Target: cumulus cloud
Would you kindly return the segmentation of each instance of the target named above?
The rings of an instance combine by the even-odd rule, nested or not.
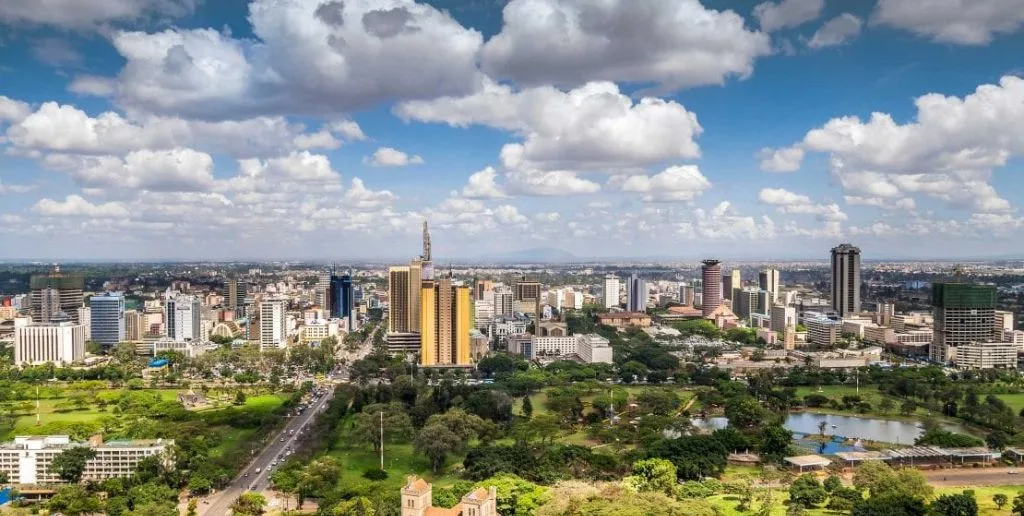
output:
[[[529,219],[525,216],[521,214],[515,206],[507,205],[499,205],[495,210],[495,217],[499,223],[506,225],[517,225],[529,223]]]
[[[248,6],[254,40],[235,39],[211,29],[172,29],[157,33],[121,32],[112,37],[116,49],[127,61],[118,78],[118,100],[127,106],[156,113],[170,113],[203,118],[235,118],[248,114],[302,113],[319,115],[349,111],[392,99],[423,99],[471,93],[479,87],[482,76],[476,66],[476,55],[483,42],[480,32],[463,27],[446,13],[429,5],[408,0],[255,0]]]
[[[1007,75],[997,84],[981,85],[972,93],[962,98],[932,93],[916,98],[917,115],[914,120],[903,124],[897,123],[890,114],[875,112],[866,122],[855,116],[834,118],[818,128],[810,130],[798,145],[807,151],[828,154],[832,175],[842,187],[845,195],[868,198],[881,198],[895,202],[918,194],[942,200],[956,207],[967,208],[980,212],[1003,212],[1012,209],[1008,201],[1002,198],[989,182],[993,171],[1005,165],[1012,157],[1024,154],[1024,79]]]
[[[364,159],[364,162],[376,167],[399,167],[413,165],[424,164],[423,158],[417,155],[410,155],[397,149],[389,147],[381,147],[376,150],[372,156]]]
[[[817,19],[821,14],[824,8],[824,0],[783,0],[776,2],[766,2],[756,5],[753,11],[753,16],[758,19],[761,29],[766,32],[771,32],[783,29],[797,27],[807,22]]]
[[[735,240],[739,239],[750,240],[772,239],[776,234],[776,226],[773,220],[765,215],[759,218],[741,215],[728,201],[722,201],[709,211],[699,207],[694,212],[694,221],[686,227],[697,236],[713,239]]]
[[[888,199],[881,197],[875,197],[853,196],[848,195],[843,197],[845,203],[852,206],[869,206],[878,207],[883,209],[900,210],[913,210],[917,207],[914,199],[908,197],[899,199]]]
[[[644,202],[692,202],[712,186],[710,182],[700,171],[697,166],[674,166],[654,175],[613,176],[609,183],[626,192],[635,192],[644,194],[643,198]]]
[[[794,172],[800,169],[805,153],[802,148],[794,146],[780,149],[774,149],[767,147],[763,148],[758,152],[757,157],[760,161],[760,166],[761,170],[771,172]]]
[[[32,111],[31,106],[24,102],[0,95],[0,121],[16,122],[21,120],[28,116]]]
[[[63,28],[76,29],[94,28],[104,23],[134,21],[146,16],[179,17],[192,13],[200,0],[34,0],[29,2],[17,1],[0,2],[0,23],[12,25],[27,23],[31,24],[50,25]]]
[[[492,167],[486,167],[486,168],[471,175],[468,180],[467,185],[463,188],[461,193],[463,197],[474,199],[495,199],[507,197],[499,186],[496,181],[498,174],[496,170]]]
[[[165,150],[142,150],[130,152],[123,158],[113,156],[79,157],[64,155],[49,155],[44,162],[52,168],[67,171],[77,183],[84,188],[102,192],[141,190],[164,192],[207,192],[214,186],[213,159],[209,154],[186,148],[176,148]]]
[[[849,13],[843,13],[827,22],[813,34],[811,38],[807,43],[808,47],[815,49],[845,44],[858,36],[862,28],[863,22],[860,18]]]
[[[395,113],[405,120],[446,123],[457,128],[477,124],[515,132],[523,138],[523,143],[507,145],[502,154],[517,154],[517,160],[538,169],[609,169],[642,167],[671,160],[698,158],[701,150],[695,140],[703,130],[694,114],[678,103],[650,97],[635,101],[621,92],[615,84],[607,82],[590,83],[566,92],[547,86],[514,91],[509,86],[488,82],[483,90],[473,95],[403,103],[396,107]]]
[[[795,214],[812,214],[821,220],[830,221],[838,221],[847,220],[847,216],[836,203],[818,204],[813,202],[808,196],[794,193],[784,189],[764,188],[759,193],[759,201],[764,204],[775,207],[780,213]]]
[[[358,178],[352,178],[351,187],[345,192],[344,197],[345,205],[350,208],[363,211],[376,210],[391,206],[396,198],[394,194],[387,190],[374,191],[366,188],[362,180]]]
[[[880,0],[872,14],[871,23],[906,30],[937,42],[967,45],[984,45],[990,43],[997,35],[1014,33],[1024,27],[1024,9],[1018,0]]]
[[[744,78],[753,73],[755,59],[772,53],[768,35],[746,29],[743,17],[731,11],[708,10],[697,0],[650,0],[642,2],[615,0],[596,2],[585,0],[512,0],[503,9],[502,31],[486,42],[480,54],[483,70],[492,77],[529,85],[551,84],[572,87],[596,80],[652,84],[665,91],[692,86],[724,83],[729,76]]]
[[[79,95],[102,97],[109,97],[115,94],[117,86],[116,81],[111,78],[86,74],[76,76],[68,86],[68,90]]]
[[[68,195],[64,201],[56,201],[52,199],[41,199],[32,207],[32,211],[43,216],[62,217],[116,218],[127,218],[129,214],[128,210],[120,203],[112,202],[100,204],[93,204],[79,195]]]
[[[318,190],[338,190],[341,186],[341,175],[333,169],[329,160],[326,156],[305,151],[293,152],[288,155],[264,160],[254,159],[239,160],[239,173],[234,177],[221,183],[218,188],[227,191],[270,193],[275,192]]]

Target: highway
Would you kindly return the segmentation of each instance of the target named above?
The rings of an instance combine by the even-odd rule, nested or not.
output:
[[[273,461],[287,449],[294,446],[301,430],[307,428],[314,418],[333,396],[333,385],[322,386],[324,393],[317,402],[310,406],[300,416],[291,418],[282,431],[272,436],[260,453],[231,481],[230,485],[223,490],[203,498],[198,507],[199,515],[222,516],[230,512],[230,507],[240,494],[253,487],[257,493],[269,488],[270,465]]]

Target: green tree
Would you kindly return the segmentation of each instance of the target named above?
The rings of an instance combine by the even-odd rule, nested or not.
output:
[[[246,401],[246,394],[241,390],[237,390],[233,403],[233,404],[237,406],[245,405]]]
[[[533,407],[531,397],[527,395],[523,397],[522,410],[523,415],[528,419],[532,417],[533,411]]]
[[[759,427],[764,424],[767,415],[766,411],[758,401],[752,397],[748,396],[737,396],[727,400],[725,408],[725,415],[729,420],[729,426],[741,429],[747,429]]]
[[[673,463],[664,459],[653,458],[634,462],[632,466],[632,473],[623,479],[623,484],[626,488],[636,492],[653,491],[661,492],[668,495],[674,495],[678,486],[677,479],[677,469]]]
[[[856,504],[851,512],[852,516],[925,516],[927,512],[927,507],[921,499],[904,494],[873,496]]]
[[[198,507],[197,499],[193,498],[188,501],[186,516],[197,516],[197,505]]]
[[[1024,491],[1020,491],[1014,498],[1012,504],[1011,513],[1015,516],[1024,516]]]
[[[102,354],[103,348],[102,344],[96,341],[90,339],[86,341],[86,351],[90,354],[94,355],[98,355]]]
[[[96,452],[90,448],[85,446],[76,446],[65,449],[63,452],[55,456],[50,466],[50,470],[57,474],[61,479],[68,483],[77,484],[81,479],[86,467],[87,462],[96,456]]]
[[[103,503],[97,496],[91,493],[83,486],[76,484],[59,488],[52,498],[46,503],[47,508],[52,511],[71,516],[75,515],[99,513],[103,512]]]
[[[1003,493],[997,493],[993,495],[993,502],[997,507],[1000,510],[1007,504],[1009,500],[1007,495]]]
[[[948,494],[938,497],[931,505],[932,512],[938,516],[978,516],[978,505],[972,492],[965,492],[958,494]]]
[[[824,502],[828,496],[828,494],[820,482],[814,477],[809,474],[803,474],[796,479],[791,485],[789,489],[790,500],[793,503],[799,504],[807,508],[814,507]]]
[[[829,493],[833,493],[838,489],[842,488],[843,486],[842,480],[836,475],[832,474],[827,477],[823,484],[824,489]]]
[[[369,499],[363,496],[359,496],[339,503],[332,508],[329,514],[332,516],[374,516],[376,513],[373,502]]]
[[[444,463],[447,455],[459,451],[466,444],[456,433],[444,425],[435,423],[424,426],[417,435],[414,444],[416,451],[425,455],[430,459],[432,471],[436,473]]]
[[[680,398],[674,391],[658,389],[658,390],[649,389],[641,392],[637,397],[637,402],[641,410],[647,413],[658,415],[669,415],[675,412],[680,406]]]
[[[879,404],[879,410],[883,413],[888,413],[895,408],[895,404],[889,397],[884,397]]]
[[[351,436],[355,441],[371,444],[375,452],[379,452],[381,445],[381,414],[383,413],[384,440],[389,443],[402,442],[406,441],[412,433],[412,422],[403,404],[396,402],[385,404],[373,404],[366,406],[361,413],[354,415]]]
[[[247,492],[240,495],[233,503],[231,508],[237,516],[257,516],[263,513],[263,509],[267,503],[265,498],[260,494],[252,492]]]
[[[499,474],[476,484],[476,487],[490,488],[496,487],[497,507],[499,514],[510,516],[519,515],[525,516],[534,514],[538,508],[552,498],[549,488],[532,483],[512,474]]]
[[[841,487],[834,490],[830,495],[827,507],[830,510],[841,512],[848,512],[852,510],[854,506],[863,500],[863,497],[858,490],[844,487]]]
[[[782,458],[786,455],[792,442],[792,432],[779,424],[768,424],[763,427],[759,434],[759,439],[758,452],[767,460],[781,462]]]
[[[337,486],[342,472],[342,466],[338,459],[329,456],[325,456],[311,462],[304,467],[297,475],[295,487],[300,507],[306,497],[321,497],[326,495]]]

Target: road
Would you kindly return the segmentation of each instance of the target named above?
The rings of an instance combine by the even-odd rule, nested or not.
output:
[[[349,376],[348,371],[349,365],[357,360],[364,358],[371,353],[373,345],[374,336],[386,326],[386,318],[378,323],[373,330],[358,348],[352,352],[345,350],[344,346],[339,346],[336,356],[339,360],[344,360],[345,364],[339,364],[337,368],[341,378],[347,379]]]
[[[267,489],[269,484],[270,467],[275,458],[288,448],[293,447],[301,429],[307,428],[308,425],[333,396],[333,386],[328,385],[324,388],[324,395],[316,402],[297,417],[290,418],[288,423],[281,432],[274,434],[254,460],[244,467],[237,477],[223,490],[207,497],[198,506],[200,515],[223,516],[229,512],[231,504],[244,492],[254,485],[257,492]]]
[[[992,467],[990,468],[963,468],[921,471],[931,484],[944,487],[995,486],[1024,484],[1024,470],[1016,468]]]

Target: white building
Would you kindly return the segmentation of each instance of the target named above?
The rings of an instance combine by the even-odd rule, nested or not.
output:
[[[614,275],[607,275],[604,280],[603,301],[604,308],[611,308],[619,306],[620,296],[620,285],[619,278]]]
[[[174,351],[182,353],[186,358],[195,358],[205,353],[211,345],[198,341],[179,341],[168,338],[160,338],[152,342],[152,352],[153,356],[165,351]],[[211,347],[216,347],[216,344]]]
[[[572,336],[560,337],[543,337],[537,336],[533,338],[533,351],[536,356],[573,356],[576,352],[576,338]]]
[[[576,353],[583,362],[590,363],[606,363],[611,364],[613,360],[613,351],[608,339],[596,334],[576,335]]]
[[[287,343],[287,318],[285,302],[283,299],[270,299],[260,302],[260,344],[261,350],[284,348]]]
[[[956,355],[955,364],[957,368],[965,369],[1016,368],[1018,356],[1019,346],[1012,342],[972,342],[967,344],[962,344],[956,347]]]
[[[54,458],[65,450],[73,447],[89,446],[97,455],[87,462],[82,478],[83,481],[98,481],[115,477],[131,477],[142,459],[155,455],[163,458],[166,465],[172,465],[168,451],[174,440],[128,440],[103,442],[99,436],[95,436],[85,443],[73,443],[67,435],[53,435],[49,436],[16,436],[14,441],[0,444],[0,472],[6,473],[9,483],[30,485],[64,483],[57,474],[48,470]]]
[[[340,339],[342,319],[335,319],[327,320],[319,319],[317,320],[307,320],[303,326],[299,329],[299,342],[305,344],[318,343],[330,337],[335,337]]]
[[[514,298],[511,288],[503,286],[497,286],[493,291],[494,317],[513,318],[515,309]]]
[[[48,323],[15,325],[14,332],[14,360],[16,364],[26,364],[35,365],[48,363],[61,364],[68,364],[84,360],[87,335],[85,325],[66,320],[57,322]]]
[[[1012,331],[1007,331],[1003,332],[1003,340],[1007,342],[1011,342],[1017,345],[1021,351],[1024,351],[1024,331],[1020,330],[1014,330]]]
[[[1001,335],[1003,332],[1014,331],[1014,316],[1013,312],[1007,311],[1000,311],[998,310],[994,312],[994,322],[996,335]]]
[[[808,330],[808,341],[814,344],[826,346],[834,345],[839,339],[841,335],[841,321],[830,319],[822,314],[807,314],[805,317],[805,324]]]
[[[197,296],[178,293],[168,290],[165,295],[164,312],[164,319],[167,337],[178,341],[201,340],[201,302]]]
[[[795,307],[789,306],[783,306],[777,305],[772,307],[770,312],[771,318],[771,323],[770,330],[778,332],[784,332],[787,327],[795,327],[797,320],[797,315]]]
[[[479,300],[474,303],[474,325],[477,329],[486,330],[495,315],[495,305],[494,307],[493,296],[491,300]]]

